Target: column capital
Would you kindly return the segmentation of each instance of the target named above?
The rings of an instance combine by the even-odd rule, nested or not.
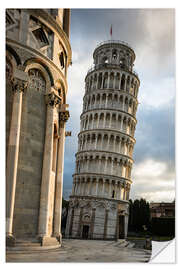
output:
[[[70,116],[69,111],[67,110],[65,111],[63,111],[59,112],[59,121],[63,121],[64,122],[68,121],[68,120]]]
[[[11,81],[12,83],[12,88],[13,92],[24,92],[25,90],[28,86],[28,81],[27,81],[17,78],[14,77]]]
[[[61,97],[60,99],[59,95],[56,94],[55,91],[51,91],[51,92],[45,95],[45,98],[47,106],[50,106],[54,108],[55,107],[61,103]]]

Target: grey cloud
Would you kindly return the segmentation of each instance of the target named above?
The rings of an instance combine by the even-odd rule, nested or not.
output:
[[[174,168],[175,150],[175,129],[174,124],[175,126],[174,119],[175,121],[174,114],[174,102],[173,104],[161,107],[162,108],[147,108],[139,106],[137,115],[138,123],[136,127],[136,131],[135,135],[136,139],[136,143],[134,151],[134,158],[136,163],[142,162],[145,159],[150,158],[154,159],[158,161],[162,161],[169,162]]]

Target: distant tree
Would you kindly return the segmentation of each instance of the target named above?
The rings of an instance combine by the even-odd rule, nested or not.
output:
[[[69,201],[68,201],[63,198],[62,199],[62,210],[61,223],[61,227],[62,233],[63,235],[65,231],[67,218],[68,210]]]
[[[130,231],[132,231],[133,225],[133,202],[130,198],[129,203],[129,214],[128,229]]]
[[[62,210],[65,206],[66,209],[68,209],[69,201],[65,200],[62,196]]]
[[[145,229],[149,230],[150,226],[150,213],[149,204],[145,199],[141,198],[140,200],[137,199],[133,202],[131,199],[129,202],[129,225],[128,227],[129,231],[141,232],[142,231],[147,230]]]

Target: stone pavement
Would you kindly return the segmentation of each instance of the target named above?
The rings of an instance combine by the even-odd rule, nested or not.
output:
[[[118,262],[148,262],[151,256],[151,251],[142,249],[133,248],[133,244],[128,242],[124,240],[112,241],[90,240],[64,239],[63,238],[63,243],[61,248],[56,249],[52,250],[32,251],[8,251],[6,259],[7,262],[66,262],[70,263],[77,262],[86,262],[84,263],[93,262],[111,262],[109,263]]]

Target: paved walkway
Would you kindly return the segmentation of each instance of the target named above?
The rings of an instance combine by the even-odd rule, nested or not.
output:
[[[116,241],[108,241],[86,240],[63,239],[62,247],[56,250],[42,251],[43,252],[38,251],[30,252],[31,251],[17,252],[11,252],[13,251],[7,253],[7,262],[69,262],[67,263],[76,262],[111,262],[148,262],[151,255],[151,251],[146,250],[142,249],[133,248],[131,244],[126,246],[122,241],[114,242]]]

